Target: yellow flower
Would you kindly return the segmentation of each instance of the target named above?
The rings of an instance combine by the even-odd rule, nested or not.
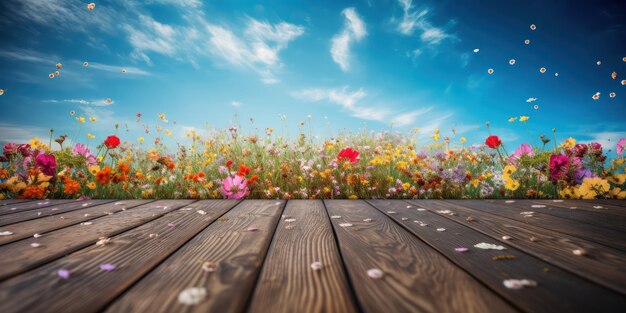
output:
[[[349,199],[354,200],[358,199],[358,196],[356,195],[351,195],[350,194]]]
[[[87,136],[87,138],[92,139],[96,138],[94,137],[96,136],[90,133],[88,133]]]
[[[513,122],[517,120],[517,117],[512,117],[508,119],[508,122]]]
[[[626,199],[626,190],[622,191],[621,188],[615,187],[617,188],[612,189],[609,193],[613,198],[620,199]]]
[[[461,137],[460,140],[461,143],[465,143],[467,141],[465,137]]]
[[[593,199],[599,195],[601,196],[605,194],[609,191],[610,187],[609,183],[605,180],[598,177],[594,177],[592,178],[584,178],[583,182],[579,188],[579,192],[583,199]]]
[[[88,189],[92,190],[96,189],[96,183],[94,182],[90,182],[86,185]]]
[[[502,176],[504,180],[509,180],[511,175],[516,171],[516,167],[512,165],[508,165],[504,168]]]
[[[100,170],[100,166],[96,165],[91,165],[93,166],[89,166],[88,169],[91,174],[95,176],[101,169]]]
[[[562,148],[566,148],[570,149],[574,147],[576,143],[576,140],[574,138],[570,137],[571,138],[566,139],[561,145]]]
[[[92,122],[96,122],[97,120],[98,119],[94,117],[90,117],[89,120]]]
[[[578,199],[580,198],[580,194],[579,193],[578,188],[574,187],[570,187],[562,190],[560,192],[561,197],[568,199]]]
[[[143,143],[145,139],[144,137],[139,137],[138,140],[138,142]]]
[[[612,176],[607,177],[607,180],[614,184],[619,185],[621,185],[625,183],[626,181],[626,174],[615,174]]]
[[[511,179],[507,179],[509,180],[506,180],[505,188],[509,190],[513,191],[517,190],[520,186],[520,184],[518,181]]]
[[[519,120],[520,122],[524,122],[530,119],[529,118],[528,116],[520,116]]]
[[[75,118],[78,122],[83,123],[85,122],[85,118],[81,116]]]
[[[419,133],[419,131],[420,129],[416,127],[417,128],[413,128],[413,132],[415,133]]]

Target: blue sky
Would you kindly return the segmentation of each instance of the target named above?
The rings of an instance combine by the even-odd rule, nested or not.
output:
[[[493,133],[498,135],[511,147],[523,142],[539,144],[538,135],[557,127],[559,139],[571,136],[583,141],[615,142],[626,135],[626,87],[619,82],[626,77],[626,5],[620,1],[480,1],[422,1],[396,0],[342,1],[203,1],[196,0],[98,1],[91,12],[81,0],[9,0],[0,2],[0,88],[6,91],[0,98],[0,141],[24,141],[36,135],[46,139],[51,126],[58,133],[76,134],[77,123],[68,113],[74,109],[81,116],[99,118],[96,123],[85,123],[77,141],[86,141],[86,132],[96,135],[95,144],[114,132],[113,124],[128,125],[130,132],[119,133],[123,140],[134,141],[141,135],[148,141],[164,134],[156,132],[159,113],[165,113],[170,122],[162,126],[174,133],[170,143],[181,139],[188,128],[227,128],[239,122],[245,131],[254,131],[247,122],[251,116],[260,130],[271,126],[281,130],[283,122],[293,135],[299,122],[308,119],[315,135],[331,136],[340,131],[389,130],[409,131],[420,127],[424,142],[433,129],[439,128],[445,137],[453,128],[470,143],[481,143],[487,134],[484,123],[490,120]],[[508,123],[508,118],[523,115],[531,117],[526,123]],[[58,77],[48,79],[58,61],[64,65]],[[137,111],[143,113],[141,124],[134,121]],[[151,134],[144,134],[144,125],[150,125]],[[601,92],[598,101],[591,98],[596,92]],[[619,78],[610,78],[614,70]]]

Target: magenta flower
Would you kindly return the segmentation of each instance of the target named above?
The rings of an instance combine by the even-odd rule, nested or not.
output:
[[[6,143],[3,148],[3,151],[6,156],[11,155],[17,153],[17,150],[18,146],[14,143]]]
[[[524,155],[528,156],[532,156],[533,155],[533,151],[531,146],[527,143],[523,143],[515,150],[514,154],[511,155],[509,159],[510,163],[515,164],[517,164],[519,159]]]
[[[230,176],[224,179],[222,186],[222,192],[224,196],[228,199],[241,199],[248,195],[249,191],[247,184],[247,180],[245,178],[238,175]]]
[[[55,176],[55,170],[57,166],[56,159],[53,155],[49,154],[41,154],[36,157],[35,162],[36,167],[40,169],[45,175],[50,176]]]
[[[621,138],[618,142],[616,146],[616,153],[620,156],[622,156],[624,152],[624,148],[626,145],[626,138]]]
[[[550,158],[550,176],[552,181],[556,181],[560,179],[565,179],[568,173],[570,165],[570,161],[567,155],[559,154],[557,155],[552,155]]]
[[[76,155],[80,155],[86,158],[86,165],[88,166],[97,165],[97,161],[95,157],[96,156],[91,155],[90,150],[83,145],[84,144],[77,143],[74,148],[73,151],[73,155],[78,156]]]

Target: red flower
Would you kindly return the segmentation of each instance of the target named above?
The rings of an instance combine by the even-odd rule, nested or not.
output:
[[[244,164],[241,164],[239,169],[237,175],[244,177],[248,175],[249,174],[251,169]]]
[[[226,166],[229,168],[232,166],[233,162],[232,160],[228,160],[226,163]]]
[[[500,139],[496,136],[492,136],[494,135],[487,137],[485,144],[489,147],[493,149],[497,149],[502,143]]]
[[[117,136],[111,135],[113,136],[108,136],[104,142],[104,145],[109,149],[113,149],[120,145],[120,140]]]
[[[359,157],[360,153],[358,151],[354,150],[351,148],[345,148],[341,150],[337,156],[338,161],[339,160],[348,160],[352,163],[355,164],[359,162]]]

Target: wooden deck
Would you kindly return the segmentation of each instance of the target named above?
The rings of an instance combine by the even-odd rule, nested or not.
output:
[[[60,200],[28,201],[4,200],[0,205],[0,312],[273,312],[626,312],[626,202],[605,200],[583,201],[518,200],[513,203],[498,201],[306,200],[281,201],[273,200],[158,200],[96,200],[82,201]],[[178,294],[191,287],[205,288],[196,305],[182,304]],[[515,290],[504,286],[507,279],[532,279],[538,284]],[[504,246],[506,250],[484,250],[473,246],[482,242]],[[384,274],[380,279],[368,276],[369,269],[379,269]],[[102,264],[115,264],[114,270],[101,269]],[[58,270],[69,270],[69,277],[63,279]],[[310,265],[320,261],[321,269],[313,270]],[[575,255],[574,250],[584,250],[584,255]],[[468,252],[456,252],[461,247],[469,248]]]

